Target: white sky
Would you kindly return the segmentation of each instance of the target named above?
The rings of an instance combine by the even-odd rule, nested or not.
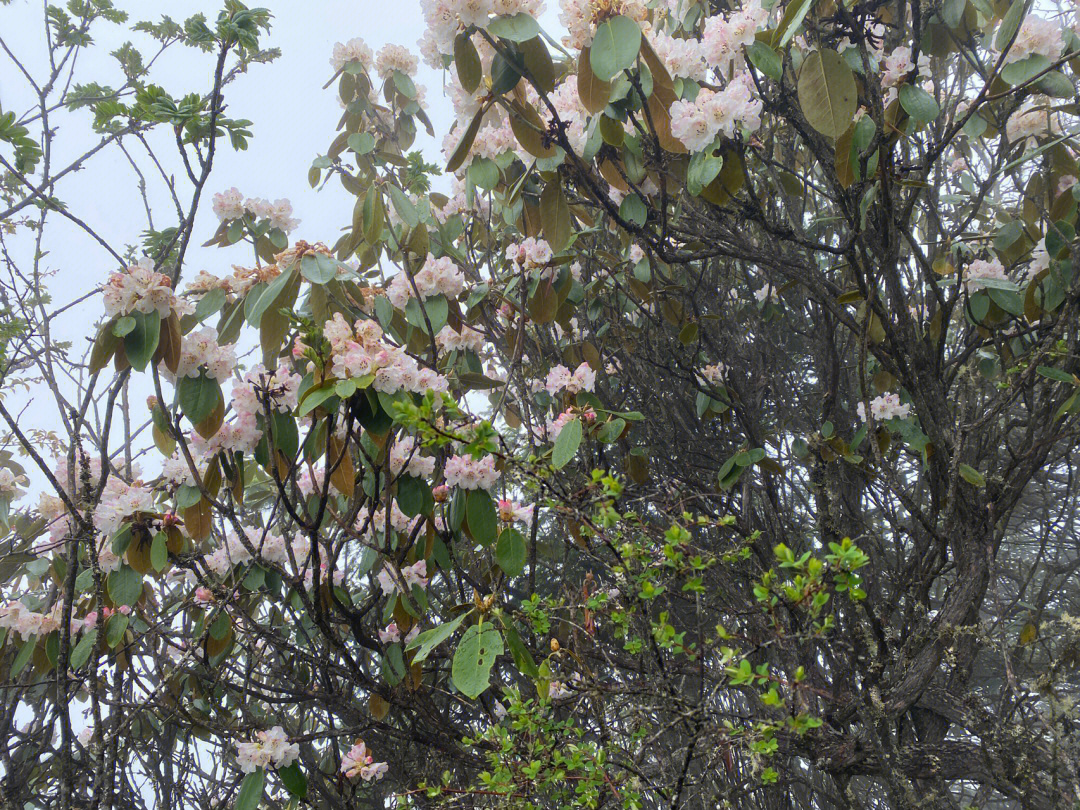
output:
[[[333,73],[329,62],[333,44],[360,35],[375,52],[386,43],[402,44],[414,52],[425,27],[419,0],[272,0],[266,4],[274,15],[272,31],[262,39],[264,47],[280,47],[282,56],[270,64],[255,65],[226,88],[226,116],[251,120],[253,136],[246,151],[235,152],[225,140],[219,142],[214,168],[203,197],[180,288],[202,269],[219,276],[230,274],[233,264],[252,265],[251,249],[241,245],[223,249],[201,247],[219,225],[211,209],[212,194],[235,185],[246,196],[290,199],[301,224],[291,237],[332,244],[351,217],[353,199],[335,180],[320,192],[311,188],[306,177],[311,163],[334,139],[341,110],[335,87],[321,89]],[[86,170],[64,177],[54,193],[122,255],[148,225],[133,169],[117,147],[111,146],[91,159]],[[104,282],[116,263],[98,244],[65,220],[55,215],[49,218],[43,267],[55,275],[46,283],[56,305],[68,303]],[[0,37],[38,81],[47,69],[42,0],[15,0],[0,7]],[[130,38],[149,60],[158,44],[128,28],[101,21],[94,28],[96,44],[81,55],[75,80],[120,86],[124,78],[110,52]],[[177,97],[193,91],[205,94],[211,85],[214,56],[174,44],[154,66],[149,78]],[[195,12],[204,11],[211,25],[222,5],[221,0],[115,0],[115,6],[129,12],[129,23],[143,19],[157,21],[163,13],[180,22]],[[59,128],[53,161],[54,172],[99,141],[90,128],[91,112],[57,113],[49,123]],[[35,105],[26,80],[6,55],[0,52],[0,107],[21,116]],[[99,296],[61,317],[54,334],[84,347],[103,312]],[[442,92],[442,75],[421,64],[416,82],[427,87],[428,112],[440,140],[452,123],[452,108]],[[160,177],[148,176],[156,228],[175,225],[175,213]],[[163,125],[151,140],[169,172],[184,177],[169,127]],[[24,411],[23,427],[59,428],[51,401]],[[33,246],[28,230],[8,242],[18,266],[29,271]],[[414,148],[421,148],[430,162],[442,164],[438,141],[420,131]],[[133,421],[139,425],[146,414],[139,404],[147,392],[133,379]],[[34,395],[14,392],[9,403],[21,410]],[[134,141],[129,148],[146,170],[150,162]],[[191,187],[183,180],[181,202]]]

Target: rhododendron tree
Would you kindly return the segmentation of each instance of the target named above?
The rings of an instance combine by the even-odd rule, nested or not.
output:
[[[1080,414],[1076,247],[1080,46],[1073,9],[983,0],[885,4],[823,0],[560,0],[426,0],[418,51],[351,38],[332,47],[328,81],[343,109],[336,132],[311,132],[310,184],[338,206],[338,222],[300,222],[273,171],[259,171],[260,199],[215,182],[215,168],[254,137],[231,80],[273,58],[270,11],[228,0],[216,18],[134,23],[105,0],[47,7],[47,74],[40,79],[0,40],[35,100],[29,112],[0,111],[0,306],[0,529],[1,796],[5,807],[177,807],[1066,808],[1080,803],[1080,746],[1075,730],[1080,636],[1075,465]],[[210,65],[210,84],[176,97],[155,82],[154,56],[120,48],[121,86],[79,78],[92,30],[126,24],[158,50],[192,47]],[[116,150],[136,169],[132,195],[148,213],[117,248],[64,199],[67,178]],[[88,245],[79,268],[53,264],[49,244],[73,232]],[[436,133],[426,109],[439,103],[454,111],[453,127]],[[420,59],[445,77],[438,94],[417,84]],[[346,33],[364,32],[361,7]]]

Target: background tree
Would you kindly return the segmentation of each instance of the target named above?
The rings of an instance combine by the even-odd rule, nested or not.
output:
[[[211,88],[176,100],[148,79],[148,60],[124,51],[130,81],[119,89],[74,82],[74,62],[93,24],[124,21],[104,0],[49,12],[51,69],[33,112],[0,118],[6,230],[33,250],[6,250],[4,389],[56,401],[54,435],[32,433],[6,397],[0,411],[10,433],[0,481],[8,527],[0,663],[6,700],[0,793],[10,807],[429,807],[1064,808],[1080,803],[1080,752],[1074,727],[1080,656],[1073,464],[1078,426],[1075,121],[1079,39],[1062,12],[975,0],[850,4],[813,0],[744,5],[565,0],[554,32],[537,2],[427,2],[422,56],[445,73],[458,121],[443,149],[450,187],[413,147],[419,129],[432,130],[410,52],[351,40],[334,47],[332,80],[345,111],[308,178],[343,198],[341,230],[322,224],[324,243],[293,239],[292,207],[222,190],[211,204],[221,224],[210,244],[229,251],[232,275],[185,274],[187,249],[221,137],[243,147],[247,122],[224,116],[228,79],[258,60],[270,13],[229,1],[216,22],[138,24],[165,46],[201,47],[215,63]],[[87,107],[104,144],[146,144],[145,132],[171,124],[190,190],[158,170],[176,203],[175,223],[121,254],[101,288],[105,318],[87,355],[50,337],[65,312],[42,291],[47,224],[61,217],[93,232],[53,189],[98,150],[56,170],[51,111]],[[143,429],[128,401],[150,393]]]

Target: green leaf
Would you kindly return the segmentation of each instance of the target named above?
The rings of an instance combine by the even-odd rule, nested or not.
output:
[[[459,82],[464,90],[471,95],[477,88],[482,77],[482,62],[476,49],[472,42],[468,32],[462,32],[455,38],[454,49],[454,60]]]
[[[427,325],[424,318],[425,311],[433,333],[437,335],[446,324],[449,312],[448,303],[445,297],[440,294],[423,300],[423,302],[415,298],[410,298],[405,308],[406,322],[427,334]]]
[[[626,420],[616,417],[603,425],[598,434],[597,438],[602,443],[609,444],[615,442],[622,433],[626,425]]]
[[[131,316],[135,322],[135,326],[123,337],[125,354],[132,368],[138,371],[144,370],[157,349],[160,336],[160,317],[155,309],[149,313],[133,312]]]
[[[422,513],[428,513],[434,505],[434,500],[427,482],[422,479],[409,475],[402,475],[397,482],[397,503],[402,512],[408,517],[414,517]]]
[[[209,317],[219,311],[225,303],[226,300],[225,291],[219,288],[209,290],[206,294],[204,294],[196,306],[195,313],[195,318],[197,322],[201,323]]]
[[[297,409],[297,416],[302,417],[310,413],[329,399],[337,395],[337,386],[333,383],[322,383],[319,387],[309,390],[304,396]]]
[[[308,789],[308,784],[305,774],[300,770],[298,762],[296,761],[286,767],[277,769],[277,774],[291,795],[297,798],[302,799],[306,797]]]
[[[986,483],[984,476],[976,469],[966,464],[962,463],[958,465],[958,470],[962,478],[967,482],[976,487],[984,487]]]
[[[415,228],[419,222],[419,216],[414,205],[400,188],[393,184],[388,184],[389,192],[392,204],[402,221],[410,228]]]
[[[752,64],[765,75],[776,81],[781,81],[783,74],[783,63],[780,54],[764,42],[756,39],[747,49],[747,54]]]
[[[194,424],[199,424],[210,415],[222,400],[222,391],[218,382],[201,371],[198,377],[182,377],[178,384],[178,398],[180,406],[185,416]]]
[[[497,510],[491,497],[485,490],[475,489],[468,492],[466,503],[466,517],[470,533],[475,540],[485,547],[496,541],[497,533]]]
[[[611,81],[620,71],[632,67],[635,63],[641,46],[641,29],[634,20],[620,15],[609,19],[599,25],[589,51],[590,66],[594,75],[602,82]]]
[[[540,33],[540,26],[532,16],[526,12],[521,12],[511,15],[497,17],[489,22],[487,29],[490,33],[513,42],[523,42],[532,38]]]
[[[136,320],[132,316],[128,315],[120,317],[113,323],[112,334],[117,337],[123,338],[132,331],[136,326]]]
[[[399,70],[393,70],[392,79],[395,87],[402,95],[409,99],[414,99],[416,96],[416,88],[414,83],[410,77],[405,73]]]
[[[270,307],[284,292],[286,287],[293,280],[295,272],[295,265],[291,265],[263,289],[256,302],[251,307],[249,312],[245,306],[245,316],[251,326],[256,328],[260,326],[262,316]]]
[[[470,626],[465,632],[454,654],[452,665],[452,681],[460,692],[471,699],[475,699],[488,688],[490,681],[490,673],[497,656],[503,652],[503,643],[501,634],[493,627],[484,627],[482,623]]]
[[[184,509],[196,505],[201,500],[202,496],[198,487],[186,484],[182,484],[176,491],[176,501],[178,509]]]
[[[1051,64],[1050,59],[1041,54],[1033,54],[1025,58],[1011,62],[1003,67],[1000,74],[1003,81],[1012,86],[1023,84],[1049,68]]]
[[[582,439],[582,425],[580,419],[573,419],[562,428],[555,442],[552,453],[552,466],[556,469],[562,469],[575,456]]]
[[[165,533],[160,531],[155,534],[152,543],[150,556],[151,564],[156,572],[161,572],[166,566],[168,562],[168,556],[167,537]]]
[[[31,658],[37,643],[37,636],[33,636],[23,644],[15,658],[9,671],[9,678],[13,679],[19,675]]]
[[[99,632],[97,628],[91,628],[80,640],[71,653],[69,660],[69,664],[70,668],[76,670],[81,668],[87,661],[93,650]]]
[[[515,663],[519,670],[525,675],[532,678],[538,677],[539,671],[531,655],[522,640],[513,623],[500,613],[499,618],[504,630],[504,638]]]
[[[366,132],[355,133],[348,136],[347,142],[347,146],[359,155],[363,155],[372,151],[376,145],[376,141],[372,133]]]
[[[773,35],[773,46],[782,49],[795,35],[813,4],[815,0],[791,0],[785,9],[784,14]]]
[[[107,587],[108,593],[113,602],[119,605],[134,605],[142,593],[142,575],[127,565],[123,565],[118,569],[108,574]]]
[[[458,617],[419,634],[406,646],[408,650],[416,649],[417,651],[413,659],[414,664],[422,664],[434,649],[453,634],[470,613],[462,613]]]
[[[1002,52],[1010,43],[1018,30],[1026,12],[1027,0],[1014,0],[1004,17],[995,38],[994,46],[997,51]]]
[[[521,532],[513,528],[506,528],[499,535],[495,554],[498,565],[510,578],[518,576],[525,570],[526,556],[526,541]]]
[[[797,90],[801,109],[811,126],[828,137],[837,138],[850,126],[857,108],[858,95],[853,73],[850,68],[839,54],[830,50],[813,51],[804,61],[799,74]]]
[[[302,276],[313,284],[322,285],[336,278],[339,268],[337,261],[331,257],[318,252],[317,254],[304,256],[300,267]]]
[[[110,648],[115,648],[122,640],[130,620],[128,615],[117,612],[110,617],[106,626],[106,640]]]
[[[234,810],[255,810],[261,802],[263,796],[265,780],[265,771],[259,768],[245,776],[237,796],[234,806]]]
[[[1038,366],[1036,370],[1039,375],[1055,380],[1068,383],[1075,386],[1079,384],[1073,374],[1071,374],[1056,368],[1045,366]]]
[[[919,87],[908,84],[904,84],[899,90],[899,97],[901,104],[905,110],[913,119],[925,123],[934,120],[938,115],[940,110],[936,101],[928,92]]]

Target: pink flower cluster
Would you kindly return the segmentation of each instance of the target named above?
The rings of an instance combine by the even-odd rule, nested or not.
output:
[[[106,313],[111,316],[126,315],[136,312],[147,314],[156,310],[161,318],[167,318],[172,310],[181,316],[194,310],[188,301],[175,296],[169,276],[155,271],[152,260],[148,257],[143,257],[134,265],[111,275],[103,290],[103,302]]]
[[[670,74],[674,77],[688,78],[700,82],[705,80],[708,69],[703,57],[701,41],[691,38],[677,38],[660,31],[655,31],[650,36],[650,41],[654,50],[660,58]],[[718,16],[710,19],[720,19]]]
[[[548,393],[553,396],[563,389],[574,395],[583,391],[592,392],[595,387],[595,372],[587,363],[583,362],[571,373],[566,366],[558,365],[550,369],[545,381],[545,387]]]
[[[615,13],[635,19],[640,23],[646,21],[650,12],[644,0],[560,0],[561,13],[558,20],[568,30],[568,35],[562,39],[565,46],[575,49],[580,49],[590,44],[595,34],[595,25],[599,12],[609,10]]]
[[[367,782],[380,780],[388,769],[387,762],[375,763],[363,741],[359,741],[343,756],[340,770],[347,778],[352,779],[358,777]]]
[[[245,198],[237,188],[233,187],[225,191],[214,194],[212,207],[214,212],[222,222],[230,221],[243,218],[247,213],[257,220],[268,220],[271,228],[277,228],[288,234],[299,225],[299,220],[292,218],[293,209],[289,200],[280,198],[272,203],[264,198]]]
[[[884,88],[894,88],[905,81],[916,67],[911,58],[911,48],[907,46],[901,46],[893,50],[885,59],[881,82]],[[918,74],[925,76],[929,68],[929,57],[923,52],[919,57],[918,64]]]
[[[256,732],[256,742],[237,743],[237,760],[241,770],[246,773],[251,773],[258,769],[288,767],[299,757],[299,744],[291,743],[281,726],[276,726],[268,731]]]
[[[531,269],[544,266],[551,261],[553,254],[549,244],[546,240],[529,237],[519,244],[512,244],[507,247],[505,254],[507,260],[513,262],[518,268]]]
[[[463,272],[449,257],[436,258],[430,255],[419,272],[415,274],[414,279],[419,296],[424,299],[438,295],[443,295],[448,299],[454,299],[464,290],[465,280]],[[387,288],[386,294],[391,303],[399,309],[404,309],[413,294],[413,288],[406,274],[402,272],[394,276]]]
[[[717,68],[726,73],[730,71],[732,64],[741,54],[743,48],[750,45],[754,42],[756,31],[769,19],[769,11],[763,8],[758,0],[753,0],[729,17],[718,15],[707,18],[704,25],[701,42],[701,54],[710,67]]]
[[[236,365],[234,344],[219,345],[217,329],[210,327],[205,327],[182,337],[181,354],[175,378],[198,377],[202,366],[206,366],[208,376],[222,383],[228,379]],[[162,365],[167,377],[173,378],[172,374]]]
[[[460,332],[447,324],[436,336],[436,344],[439,349],[445,352],[467,350],[479,355],[483,351],[485,344],[485,338],[482,332],[464,323]]]
[[[18,475],[10,469],[5,467],[0,469],[0,498],[5,498],[11,500],[21,497],[23,490],[19,487],[28,484],[28,479],[23,475]]]
[[[1006,124],[1006,136],[1010,142],[1047,135],[1059,135],[1062,131],[1061,114],[1053,109],[1054,103],[1045,96],[1029,96],[1009,118]]]
[[[430,368],[420,368],[416,360],[405,352],[405,348],[384,345],[382,328],[375,321],[361,319],[355,323],[355,334],[339,312],[324,325],[324,335],[331,343],[333,354],[331,370],[334,376],[344,379],[376,374],[372,387],[376,390],[391,394],[401,390],[418,393],[447,391],[448,387],[447,379]]]
[[[283,364],[271,373],[262,364],[258,364],[244,376],[243,382],[234,384],[232,394],[232,407],[238,415],[254,415],[263,411],[262,399],[266,397],[271,408],[277,412],[286,413],[293,411],[298,405],[299,387],[302,381],[302,377]]]
[[[499,519],[506,523],[520,522],[526,525],[530,525],[533,519],[535,508],[535,504],[531,504],[526,506],[510,500],[504,500],[500,499],[498,502],[498,513]]]
[[[715,364],[708,365],[701,369],[699,376],[706,384],[714,386],[721,386],[724,384],[723,380],[728,370],[725,364],[719,362]]]
[[[416,478],[428,478],[434,473],[436,462],[435,458],[422,455],[414,437],[404,436],[396,441],[391,449],[389,456],[389,463],[391,472],[395,477],[403,472]]]
[[[485,27],[492,14],[502,16],[523,13],[537,16],[544,11],[544,0],[420,0],[427,27],[424,38],[421,42],[421,48],[444,54],[452,54],[454,39],[461,28],[471,26]]]
[[[965,286],[969,293],[977,291],[984,288],[983,279],[999,280],[1003,281],[1008,280],[1008,276],[1001,262],[995,258],[990,260],[975,260],[968,265],[964,274]]]
[[[395,643],[402,640],[400,630],[395,622],[391,622],[385,629],[378,632],[379,638],[381,643],[386,644]],[[420,630],[419,625],[415,625],[404,637],[404,641],[406,645],[412,641],[419,634]]]
[[[94,512],[94,523],[99,532],[107,536],[114,534],[120,527],[124,519],[139,512],[155,512],[154,493],[150,488],[139,484],[128,484],[115,476],[110,476],[105,486],[101,499]]]
[[[342,70],[347,63],[358,62],[368,70],[373,62],[372,50],[361,38],[357,37],[351,39],[344,43],[338,42],[333,47],[330,63],[335,72]]]
[[[24,640],[36,636],[46,635],[59,628],[59,619],[54,615],[35,612],[28,609],[22,602],[13,600],[0,605],[0,629],[10,630],[19,634]],[[57,607],[61,606],[58,601]]]
[[[1022,60],[1032,55],[1041,55],[1052,61],[1057,59],[1061,54],[1064,44],[1061,26],[1034,15],[1028,15],[1024,20],[1011,47],[1004,57],[1003,64]]]
[[[422,559],[411,565],[401,568],[401,579],[399,579],[392,565],[388,564],[382,568],[376,578],[380,587],[385,594],[390,595],[410,589],[415,585],[423,589],[428,585],[427,565],[426,561]]]
[[[733,138],[737,125],[754,132],[760,127],[761,100],[754,97],[752,90],[752,81],[748,72],[737,75],[723,90],[713,91],[706,88],[701,89],[694,101],[677,100],[670,107],[672,134],[692,152],[697,152],[707,147],[720,135]]]
[[[561,413],[553,420],[549,418],[546,423],[546,436],[548,441],[556,441],[558,437],[567,424],[578,417],[572,410],[568,409]]]
[[[495,467],[495,458],[487,455],[477,460],[468,455],[454,455],[446,463],[444,472],[446,485],[450,487],[459,487],[463,489],[472,490],[480,489],[489,490],[494,486],[499,476],[498,472]]]
[[[418,58],[401,45],[387,44],[380,49],[376,57],[375,67],[378,75],[384,80],[389,78],[396,70],[411,77],[415,76],[418,64]]]
[[[900,402],[899,394],[894,393],[887,393],[874,398],[870,403],[870,411],[875,421],[886,421],[893,418],[905,418],[910,414],[911,406]],[[857,406],[857,413],[862,421],[866,421],[865,405],[860,401]]]

